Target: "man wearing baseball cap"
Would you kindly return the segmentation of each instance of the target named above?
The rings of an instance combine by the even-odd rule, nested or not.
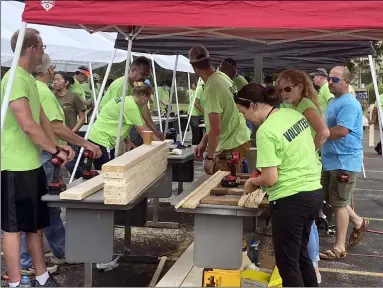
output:
[[[204,98],[205,102],[204,107],[205,111],[204,116],[206,127],[206,133],[201,141],[195,150],[195,157],[201,159],[207,146],[207,153],[204,162],[204,169],[206,174],[212,174],[218,170],[230,171],[226,161],[218,159],[217,154],[221,154],[234,152],[239,152],[240,156],[240,160],[238,164],[237,171],[241,171],[239,166],[246,158],[250,148],[250,131],[246,126],[244,117],[239,111],[233,99],[237,92],[237,89],[233,81],[225,74],[213,69],[212,64],[208,50],[204,46],[197,45],[189,50],[189,60],[195,72],[205,83]]]
[[[319,68],[314,71],[314,72],[310,73],[311,76],[313,76],[313,80],[314,84],[320,87],[320,89],[318,95],[318,99],[322,112],[324,112],[327,107],[329,102],[334,98],[334,95],[330,92],[327,80],[328,76],[328,75],[327,71],[323,68]]]

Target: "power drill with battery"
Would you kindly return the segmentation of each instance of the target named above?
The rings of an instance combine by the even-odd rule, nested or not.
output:
[[[82,178],[85,179],[90,179],[100,174],[95,170],[92,170],[93,160],[94,156],[92,152],[88,150],[85,150],[83,154],[85,159],[84,160],[83,171]]]
[[[48,185],[48,193],[52,195],[57,195],[66,190],[66,185],[63,180],[61,170],[61,165],[63,162],[63,160],[56,156],[53,156],[51,160],[52,165],[54,166],[53,179]]]
[[[225,160],[228,165],[230,169],[230,175],[225,176],[221,181],[221,186],[224,187],[238,187],[240,182],[240,177],[237,177],[236,172],[236,167],[238,164],[240,160],[240,156],[239,152],[232,151],[234,152],[230,152],[222,153],[217,155],[217,158],[221,160]]]

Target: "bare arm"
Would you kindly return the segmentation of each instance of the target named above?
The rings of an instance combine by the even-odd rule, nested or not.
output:
[[[81,112],[78,114],[79,118],[75,126],[72,130],[72,131],[76,133],[77,132],[78,132],[80,128],[84,125],[85,121],[85,113],[83,112]]]
[[[314,130],[316,133],[315,138],[314,136],[315,151],[318,151],[322,145],[322,144],[326,142],[326,141],[330,135],[329,129],[327,127],[322,117],[312,108],[308,108],[303,113],[305,117],[308,121],[310,125]]]
[[[274,185],[277,182],[278,178],[278,171],[277,167],[268,167],[266,168],[262,168],[262,174],[259,176],[255,178],[250,178],[247,183],[246,181],[245,188],[245,193],[250,193],[256,190],[258,186],[270,187]]]
[[[330,133],[330,135],[328,139],[333,140],[334,140],[345,137],[350,131],[346,128],[341,126],[336,126],[334,127],[329,129]]]
[[[14,115],[18,123],[23,131],[33,143],[37,145],[49,153],[53,154],[57,151],[55,143],[46,133],[44,129],[34,121],[30,107],[27,98],[20,98],[10,102],[9,107]],[[40,118],[41,116],[41,110],[40,112]],[[46,119],[45,112],[44,114]]]
[[[150,130],[154,132],[156,132],[156,130],[155,125],[151,117],[151,114],[149,109],[146,105],[144,106],[143,107],[142,116],[145,122],[145,123],[149,129]]]
[[[200,99],[195,99],[194,105],[200,112],[204,113],[204,109],[202,107],[200,103]]]
[[[146,131],[151,130],[145,125],[141,126],[136,126],[136,130],[141,136],[142,137],[144,131]],[[159,141],[161,140],[154,132],[153,134],[153,140],[155,141]]]
[[[218,113],[210,113],[209,115],[210,129],[207,141],[207,149],[208,147],[207,153],[207,157],[212,158],[213,158],[219,143],[221,132],[221,115]]]
[[[55,145],[56,146],[58,145],[57,141],[53,128],[42,107],[40,107],[40,124],[43,129],[48,137],[50,138]]]

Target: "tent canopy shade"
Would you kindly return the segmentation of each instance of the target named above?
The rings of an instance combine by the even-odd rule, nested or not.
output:
[[[383,40],[383,21],[381,5],[381,1],[310,1],[310,8],[301,1],[166,1],[71,1],[62,0],[58,1],[26,1],[26,6],[23,15],[24,22],[85,29],[89,31],[129,31],[132,26],[141,27],[140,34],[137,39],[176,35],[180,36],[234,38],[271,45],[285,42],[311,40],[329,41],[334,40]],[[145,13],[130,13],[127,18],[127,11],[141,11]]]

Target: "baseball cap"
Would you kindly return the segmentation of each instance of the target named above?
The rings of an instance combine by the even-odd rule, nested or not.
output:
[[[205,47],[201,45],[197,45],[190,49],[188,53],[190,63],[194,63],[202,61],[210,58],[209,52],[208,51]]]
[[[318,75],[328,77],[328,73],[327,73],[326,69],[322,68],[317,68],[316,71],[315,71],[309,74],[312,76],[314,76]]]
[[[79,68],[78,66],[78,70],[77,68],[76,74],[81,73],[88,77],[89,79],[90,77],[90,75],[89,68],[88,68],[85,66],[80,66]]]

